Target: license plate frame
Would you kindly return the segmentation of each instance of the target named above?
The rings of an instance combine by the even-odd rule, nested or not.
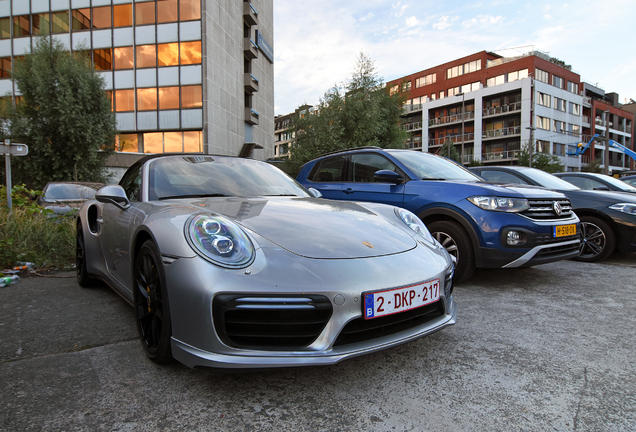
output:
[[[378,318],[403,312],[440,301],[440,292],[442,288],[440,283],[440,279],[436,278],[425,282],[401,287],[375,291],[362,292],[363,317],[365,320]],[[395,306],[398,302],[401,304],[396,308]]]
[[[577,233],[577,229],[576,224],[569,224],[565,225],[558,225],[553,227],[553,238],[557,238],[570,236],[578,234]]]

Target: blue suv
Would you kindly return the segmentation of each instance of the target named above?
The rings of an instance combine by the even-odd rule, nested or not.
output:
[[[303,165],[296,179],[306,187],[316,189],[327,199],[377,202],[402,207],[414,213],[425,223],[433,235],[446,249],[456,261],[455,279],[458,282],[471,276],[475,268],[505,268],[524,267],[577,257],[579,242],[579,222],[567,197],[561,193],[531,186],[489,184],[463,167],[447,159],[427,153],[408,150],[391,150],[374,147],[362,147],[324,155]]]

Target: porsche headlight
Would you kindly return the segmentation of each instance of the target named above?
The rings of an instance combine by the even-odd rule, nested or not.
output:
[[[626,203],[619,203],[609,206],[609,208],[618,211],[632,215],[636,215],[636,204]]]
[[[475,205],[485,210],[508,212],[522,212],[529,209],[529,204],[527,199],[503,197],[483,196],[474,196],[467,198],[469,201]]]
[[[239,226],[228,219],[220,216],[201,214],[192,215],[186,225],[186,236],[189,243],[198,254],[220,266],[230,268],[244,268],[252,262],[254,255],[254,246],[246,234]]]
[[[418,234],[431,244],[434,244],[434,241],[430,233],[422,221],[414,214],[406,209],[399,208],[395,210],[397,214],[404,223],[412,230],[417,234]]]

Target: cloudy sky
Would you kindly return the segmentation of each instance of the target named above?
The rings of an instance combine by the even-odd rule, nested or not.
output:
[[[530,2],[507,0],[474,1],[386,0],[319,0],[310,2],[294,0],[274,0],[275,114],[287,114],[304,103],[316,104],[328,88],[349,78],[354,62],[361,50],[374,61],[378,74],[386,82],[461,57],[484,50],[492,51],[505,56],[514,56],[534,49],[546,52],[572,66],[584,81],[619,94],[621,103],[630,98],[636,99],[636,58],[634,22],[636,18],[636,0],[577,0],[566,3],[537,0]]]

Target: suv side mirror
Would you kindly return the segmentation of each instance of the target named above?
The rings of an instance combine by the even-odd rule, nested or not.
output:
[[[110,185],[102,188],[96,193],[95,197],[98,202],[109,204],[113,204],[122,210],[126,210],[131,205],[128,199],[124,190],[121,186],[117,185]]]
[[[322,197],[322,193],[318,190],[314,188],[308,188],[309,193],[314,197],[316,198],[320,198]]]
[[[397,184],[403,182],[404,178],[397,173],[391,170],[380,170],[374,173],[374,180],[377,182],[392,183]]]

